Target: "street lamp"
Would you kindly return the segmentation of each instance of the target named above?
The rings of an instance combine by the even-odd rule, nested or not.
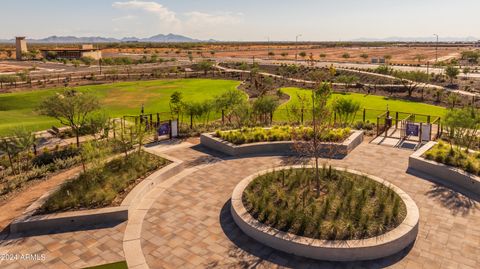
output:
[[[439,36],[438,34],[434,34],[435,37],[436,35],[436,47],[435,51],[436,55],[436,61],[435,61],[437,64],[438,60],[438,50]]]
[[[267,58],[270,59],[270,37],[267,37]]]
[[[295,46],[296,46],[295,62],[297,62],[298,56],[298,38],[302,36],[302,34],[300,34],[296,36]]]

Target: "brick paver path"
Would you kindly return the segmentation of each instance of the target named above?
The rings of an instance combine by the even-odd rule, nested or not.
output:
[[[43,235],[14,235],[4,240],[0,241],[0,254],[9,253],[23,255],[30,254],[45,255],[45,260],[38,261],[21,259],[6,261],[0,261],[0,268],[5,269],[24,268],[28,269],[59,268],[81,268],[120,261],[124,260],[124,255],[122,245],[125,222],[112,227],[87,227],[83,230],[72,232],[64,231]]]
[[[226,158],[205,152],[201,147],[171,149],[167,154],[187,161],[187,168],[208,163],[209,165],[183,178],[160,195],[146,215],[142,228],[142,249],[150,268],[270,268],[275,267],[312,268],[379,268],[383,267],[410,268],[480,268],[480,219],[477,202],[449,189],[436,185],[430,181],[406,173],[408,157],[412,152],[364,143],[343,160],[333,160],[334,165],[357,170],[387,179],[409,193],[416,202],[420,210],[420,231],[416,242],[411,248],[391,257],[375,261],[352,263],[317,262],[279,252],[260,244],[243,234],[233,222],[229,209],[229,198],[234,187],[241,179],[257,171],[281,165],[292,164],[290,159],[282,157],[253,157],[236,159]],[[0,261],[0,268],[79,268],[124,260],[122,241],[126,224],[122,223],[110,228],[89,227],[82,231],[70,232],[57,231],[52,234],[13,236],[0,241],[0,253],[29,254],[45,254],[46,261]]]
[[[243,178],[255,172],[276,166],[290,164],[289,159],[280,157],[258,157],[235,159],[215,160],[208,155],[192,149],[182,149],[171,152],[175,157],[187,160],[193,165],[204,162],[213,162],[213,164],[186,177],[161,194],[146,215],[142,229],[142,249],[150,268],[270,268],[275,267],[312,268],[377,268],[381,267],[408,268],[480,268],[480,217],[476,202],[450,189],[436,185],[432,182],[406,173],[408,157],[412,152],[364,143],[343,160],[333,160],[334,166],[345,167],[381,177],[397,185],[409,194],[416,202],[420,211],[420,230],[417,240],[411,248],[391,257],[368,262],[348,263],[319,262],[301,258],[279,252],[258,243],[244,235],[236,226],[231,217],[229,207],[229,199],[234,186]]]

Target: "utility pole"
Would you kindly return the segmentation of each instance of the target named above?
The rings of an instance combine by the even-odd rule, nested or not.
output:
[[[298,38],[302,36],[301,34],[300,34],[296,36],[295,47],[296,47],[295,58],[295,62],[297,62],[298,58]]]
[[[270,37],[267,37],[267,58],[270,59]]]
[[[435,37],[436,35],[436,47],[435,51],[436,55],[436,61],[435,61],[437,64],[438,60],[438,50],[439,36],[438,34],[434,34]]]

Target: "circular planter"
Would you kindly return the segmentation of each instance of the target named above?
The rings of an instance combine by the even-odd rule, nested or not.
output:
[[[419,217],[419,210],[415,203],[408,194],[392,184],[380,178],[374,176],[366,175],[367,177],[380,183],[392,189],[402,200],[406,204],[407,214],[403,222],[394,229],[382,235],[366,239],[358,240],[323,240],[310,238],[296,235],[284,232],[270,226],[264,224],[253,218],[243,205],[242,198],[245,188],[256,178],[261,175],[274,171],[273,169],[269,169],[250,176],[242,180],[235,188],[232,195],[231,212],[234,220],[239,227],[244,233],[263,244],[284,252],[304,257],[321,260],[336,261],[348,261],[371,260],[386,257],[399,252],[414,242],[418,233]],[[286,166],[275,168],[275,171],[292,168],[301,168],[305,166]],[[345,171],[359,175],[365,175],[365,174],[352,170]]]

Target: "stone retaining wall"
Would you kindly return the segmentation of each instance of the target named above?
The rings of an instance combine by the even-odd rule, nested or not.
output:
[[[440,179],[440,183],[461,188],[474,193],[480,196],[480,177],[458,168],[443,164],[432,160],[428,160],[422,157],[430,149],[438,143],[435,142],[429,142],[414,153],[409,158],[409,169],[430,175]]]
[[[138,203],[148,191],[160,182],[181,172],[185,168],[182,161],[163,154],[156,153],[148,149],[144,150],[151,153],[173,162],[168,165],[155,172],[146,178],[132,189],[122,202],[121,206],[89,210],[74,211],[69,212],[41,215],[34,215],[37,210],[47,201],[49,197],[61,187],[60,186],[43,195],[28,208],[24,212],[20,217],[13,221],[10,225],[10,233],[18,233],[31,231],[40,232],[47,232],[65,228],[74,230],[86,226],[109,224],[122,222],[128,220],[132,205]]]
[[[404,249],[414,242],[418,233],[419,217],[419,211],[414,201],[403,191],[397,187],[379,178],[367,175],[371,179],[388,186],[392,189],[401,197],[407,208],[407,216],[399,226],[383,235],[362,240],[342,240],[331,241],[314,239],[283,232],[272,227],[266,225],[253,218],[243,205],[242,198],[243,192],[250,182],[259,176],[273,171],[273,168],[253,175],[246,178],[239,183],[233,191],[232,198],[231,212],[234,220],[239,227],[244,233],[263,244],[284,252],[313,259],[333,261],[348,261],[371,260],[389,256],[398,252]],[[281,169],[298,168],[302,168],[302,166],[290,166],[275,168],[275,172]],[[348,172],[356,174],[365,175],[361,173],[353,170],[347,170]]]
[[[288,141],[262,142],[237,145],[214,136],[213,133],[201,134],[200,140],[201,144],[206,147],[223,153],[231,156],[254,155],[290,155],[295,154],[293,149],[294,141]],[[342,143],[321,143],[326,151],[333,145],[335,149],[331,151],[336,153],[334,157],[344,157],[355,148],[363,142],[363,131],[353,131],[351,135]]]

